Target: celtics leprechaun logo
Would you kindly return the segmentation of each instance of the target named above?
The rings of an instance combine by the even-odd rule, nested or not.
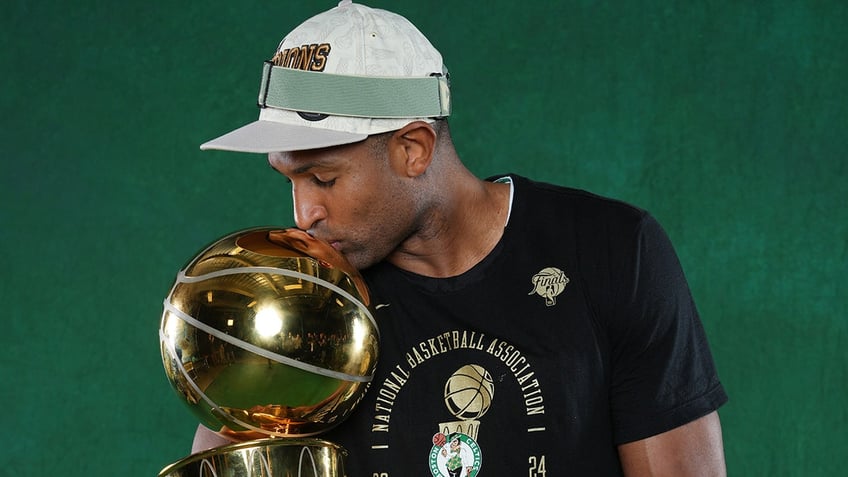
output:
[[[455,433],[448,435],[439,432],[433,436],[433,446],[430,453],[429,465],[433,477],[475,477],[478,473],[481,466],[481,454],[480,449],[475,440],[463,433]]]

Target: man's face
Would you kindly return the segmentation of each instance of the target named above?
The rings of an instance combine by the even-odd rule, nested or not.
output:
[[[402,176],[396,173],[385,150],[370,147],[370,139],[355,144],[312,150],[268,154],[270,166],[291,180],[295,222],[298,227],[327,242],[339,251],[358,269],[366,268],[386,258],[414,231],[414,201],[408,192]]]

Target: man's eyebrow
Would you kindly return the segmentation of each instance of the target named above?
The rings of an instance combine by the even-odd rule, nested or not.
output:
[[[312,169],[317,167],[319,168],[323,166],[319,161],[311,161],[297,167],[289,172],[291,174],[302,174],[307,172]],[[281,174],[286,175],[275,167],[273,163],[269,161],[268,164],[272,169]]]
[[[314,169],[323,170],[335,170],[338,166],[336,162],[330,159],[324,158],[308,158],[306,162],[293,169],[291,174],[302,174]]]
[[[305,173],[314,168],[319,166],[321,165],[315,162],[310,162],[294,169],[292,172],[295,174],[301,174]]]

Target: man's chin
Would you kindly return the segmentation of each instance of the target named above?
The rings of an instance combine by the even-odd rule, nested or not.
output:
[[[345,255],[345,257],[354,268],[358,271],[364,270],[374,264],[366,261],[359,257],[354,254],[350,255]]]
[[[351,251],[346,252],[342,252],[342,254],[345,258],[355,269],[360,271],[369,268],[375,264],[380,260],[373,259],[369,257],[365,254],[361,252]]]

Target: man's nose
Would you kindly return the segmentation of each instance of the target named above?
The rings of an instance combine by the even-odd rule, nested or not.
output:
[[[293,187],[292,192],[293,198],[294,218],[296,226],[303,230],[310,230],[320,221],[326,218],[327,214],[326,208],[321,202],[319,197],[315,193],[308,190],[310,188],[303,188]]]

